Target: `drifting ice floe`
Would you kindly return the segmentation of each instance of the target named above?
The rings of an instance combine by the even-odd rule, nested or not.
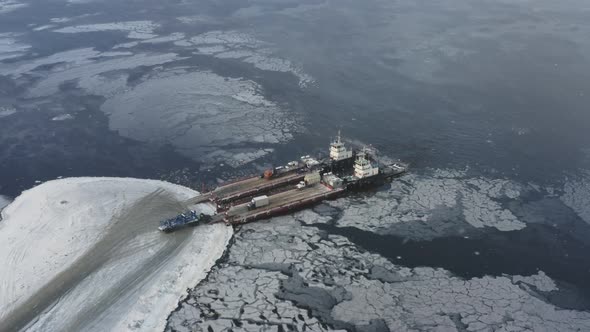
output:
[[[52,118],[52,121],[64,121],[74,119],[74,117],[70,114],[63,114],[56,116]]]
[[[0,118],[5,117],[12,115],[16,113],[16,109],[13,107],[0,106]]]
[[[175,32],[167,36],[162,36],[144,40],[141,43],[157,44],[162,43],[173,42],[185,38],[185,37],[184,33]]]
[[[519,220],[511,211],[500,204],[499,200],[504,199],[514,200],[518,198],[521,190],[520,186],[508,180],[466,177],[462,172],[435,170],[429,175],[408,175],[392,183],[391,188],[387,191],[380,191],[371,196],[362,198],[348,197],[340,200],[329,202],[330,206],[342,210],[342,216],[336,221],[338,226],[352,226],[380,233],[388,233],[393,225],[419,221],[426,224],[439,217],[440,211],[449,210],[451,214],[460,214],[467,223],[476,228],[493,227],[501,231],[519,230],[527,225]]]
[[[245,148],[243,149],[218,150],[212,152],[204,156],[203,157],[202,161],[206,163],[211,164],[222,161],[233,167],[238,167],[244,165],[262,157],[273,152],[274,150],[273,148],[269,148],[256,150],[256,149]]]
[[[261,93],[262,88],[253,81],[233,78],[228,78],[209,72],[192,72],[179,70],[159,73],[137,84],[134,88],[114,96],[103,104],[102,109],[110,117],[109,126],[124,136],[139,140],[163,144],[168,143],[176,147],[179,152],[198,160],[208,162],[214,159],[223,158],[228,145],[232,145],[231,154],[241,154],[235,162],[266,154],[265,150],[257,152],[253,156],[252,151],[244,151],[244,144],[260,143],[267,144],[275,144],[289,140],[299,127],[295,117],[274,103],[266,99]]]
[[[44,25],[40,26],[33,28],[33,31],[42,31],[53,28],[56,26],[54,25]]]
[[[39,67],[47,65],[62,63],[67,63],[67,65],[73,67],[86,64],[92,62],[91,58],[99,55],[101,53],[91,48],[81,48],[55,53],[45,57],[39,58],[29,61],[14,64],[3,73],[6,75],[11,75],[15,77],[19,77],[24,74],[27,74]]]
[[[45,58],[41,58],[17,67],[8,73],[15,76],[21,75],[30,71],[42,65],[64,62],[64,64],[51,69],[50,74],[40,80],[28,93],[28,97],[37,97],[48,96],[57,92],[60,85],[67,81],[78,80],[79,85],[86,88],[92,86],[90,81],[95,82],[97,76],[108,72],[132,69],[141,66],[150,66],[167,63],[181,59],[175,53],[155,54],[147,54],[143,53],[126,56],[121,54],[115,55],[108,53],[104,60],[96,60],[96,58],[101,57],[103,54],[92,49],[78,49],[55,54]],[[88,92],[93,93],[92,88]]]
[[[300,331],[304,330],[323,331],[338,329],[365,331],[373,330],[410,331],[585,331],[590,329],[590,313],[559,308],[542,300],[518,283],[534,284],[539,291],[554,291],[555,287],[551,279],[542,272],[530,277],[506,276],[465,279],[457,277],[445,270],[427,267],[411,268],[396,265],[379,255],[366,252],[341,236],[329,235],[313,227],[301,227],[294,216],[287,216],[246,225],[237,233],[226,262],[214,267],[207,280],[194,289],[189,298],[171,316],[166,331],[221,330],[245,331],[271,329]]]
[[[30,45],[23,44],[16,41],[17,34],[7,33],[0,33],[0,61],[7,59],[15,58],[24,55],[26,51],[30,50]]]
[[[128,21],[126,22],[118,22],[94,24],[71,26],[53,30],[54,32],[63,33],[80,33],[89,32],[112,31],[122,31],[128,33],[127,37],[131,39],[149,39],[157,37],[157,35],[153,33],[155,29],[159,28],[159,24],[148,21]]]
[[[189,40],[183,40],[175,43],[179,46],[188,46],[193,45],[198,47],[198,53],[214,56],[218,58],[229,59],[239,59],[244,62],[249,63],[262,70],[268,71],[285,72],[289,72],[299,78],[299,83],[301,87],[305,87],[314,82],[314,79],[309,75],[303,72],[298,66],[294,65],[291,61],[277,57],[272,49],[270,44],[259,40],[248,34],[236,31],[210,31],[194,37]]]
[[[536,287],[540,291],[545,292],[549,292],[553,291],[558,290],[558,288],[553,280],[546,275],[543,271],[539,271],[536,275],[526,276],[521,276],[517,275],[512,277],[512,281],[515,283],[520,282]]]
[[[0,0],[0,15],[8,13],[23,7],[25,7],[29,5],[25,3],[21,3],[13,0]]]
[[[47,182],[25,192],[2,212],[3,219],[0,223],[0,281],[0,329],[15,330],[30,322],[29,331],[124,330],[151,331],[162,330],[167,316],[185,294],[186,289],[198,283],[221,255],[232,234],[232,229],[221,224],[195,228],[172,234],[161,234],[157,229],[159,220],[176,214],[187,208],[183,202],[198,193],[187,188],[161,181],[112,178],[72,178]],[[211,214],[211,208],[204,205],[197,208]],[[39,315],[30,309],[35,302]]]
[[[564,193],[561,199],[565,204],[571,208],[585,221],[590,224],[590,171],[587,171],[580,176],[568,179],[564,187]]]

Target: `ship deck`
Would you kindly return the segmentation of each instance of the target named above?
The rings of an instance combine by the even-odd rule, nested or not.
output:
[[[246,190],[250,188],[255,187],[264,183],[265,182],[270,181],[265,179],[258,176],[256,176],[233,182],[227,184],[223,184],[214,189],[212,192],[215,196],[222,197],[242,190]]]
[[[229,218],[228,222],[234,224],[238,224],[260,219],[278,214],[283,211],[291,211],[305,204],[320,201],[331,197],[344,191],[342,188],[336,189],[332,189],[322,184],[318,184],[313,186],[302,189],[292,189],[270,196],[269,195],[270,204],[266,206],[256,209],[237,214]]]
[[[258,177],[254,177],[235,182],[225,185],[220,186],[213,191],[212,195],[221,202],[226,202],[246,196],[269,190],[273,188],[302,180],[306,173],[292,173],[280,177],[268,179]]]

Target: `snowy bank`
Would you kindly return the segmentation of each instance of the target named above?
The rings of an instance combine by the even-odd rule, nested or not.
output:
[[[190,189],[161,181],[117,178],[70,178],[48,182],[26,191],[2,211],[0,226],[0,315],[0,329],[16,330],[26,326],[31,330],[131,330],[144,331],[163,330],[168,315],[186,293],[186,289],[195,285],[202,279],[222,254],[232,234],[232,229],[221,224],[194,228],[171,234],[162,234],[156,229],[160,220],[174,215],[187,208],[184,201],[198,193]],[[199,205],[200,210],[212,213],[211,206]]]

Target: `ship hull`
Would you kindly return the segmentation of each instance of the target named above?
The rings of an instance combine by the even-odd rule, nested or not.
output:
[[[374,176],[369,177],[348,182],[345,184],[347,189],[352,191],[359,190],[363,190],[381,186],[392,181],[396,177],[401,176],[406,170],[395,170],[391,169],[380,173]]]
[[[347,189],[341,188],[335,189],[327,193],[315,195],[301,200],[271,209],[260,212],[244,218],[233,218],[227,222],[230,224],[235,225],[248,223],[259,220],[287,214],[300,210],[306,207],[314,205],[326,200],[334,199],[345,193]]]
[[[353,168],[355,158],[354,154],[352,157],[337,161],[332,160],[328,160],[322,170],[322,173],[329,172],[331,172],[335,174],[339,174],[347,171]]]
[[[346,188],[351,191],[368,189],[381,186],[388,182],[389,182],[385,176],[376,175],[369,178],[361,179],[350,182],[346,184]]]

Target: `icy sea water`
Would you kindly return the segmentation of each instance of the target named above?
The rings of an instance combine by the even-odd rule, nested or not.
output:
[[[215,186],[221,179],[241,176],[290,161],[296,156],[324,154],[331,137],[339,130],[358,145],[373,144],[381,156],[410,162],[412,171],[389,186],[337,200],[297,214],[292,228],[281,230],[294,234],[311,229],[321,233],[307,242],[315,245],[331,235],[338,236],[332,250],[317,253],[320,261],[328,255],[344,255],[342,247],[369,251],[372,255],[352,259],[362,265],[372,260],[375,270],[407,267],[423,279],[421,269],[441,268],[469,283],[490,276],[489,286],[518,275],[526,277],[540,273],[556,282],[558,290],[544,292],[515,281],[512,285],[544,303],[533,307],[579,309],[580,320],[557,315],[553,321],[585,322],[588,306],[590,262],[585,258],[590,236],[590,152],[589,75],[588,13],[582,0],[564,4],[547,1],[422,2],[289,0],[277,2],[257,1],[247,2],[188,1],[171,4],[157,2],[75,1],[50,3],[0,1],[0,196],[15,197],[38,182],[67,176],[127,176],[162,179],[196,188]],[[342,323],[343,310],[359,301],[352,283],[322,281],[321,287],[344,289],[332,304],[310,314],[321,324],[362,330],[364,325],[395,330],[398,323],[473,329],[482,328],[460,307],[437,322],[388,316],[381,312],[364,313],[364,317],[382,317],[383,323],[350,316],[355,322]],[[278,327],[280,319],[260,319],[274,309],[255,306],[239,321]],[[298,265],[305,260],[276,253],[258,258],[262,261]],[[268,298],[271,304],[292,299],[301,309],[311,304],[293,299],[278,287]],[[216,330],[228,326],[221,320],[199,318]],[[228,250],[229,263],[235,248],[248,241],[239,236]],[[271,232],[274,220],[255,227],[256,232]],[[173,323],[193,314],[181,310],[171,317]],[[221,262],[213,275],[232,275]],[[516,322],[481,319],[507,328]],[[407,287],[406,283],[387,277],[392,287]],[[196,288],[195,293],[215,284],[211,281]],[[371,292],[379,288],[367,280],[365,285]],[[277,283],[284,279],[267,271]],[[302,275],[303,284],[314,278]],[[470,299],[481,298],[471,291]]]

